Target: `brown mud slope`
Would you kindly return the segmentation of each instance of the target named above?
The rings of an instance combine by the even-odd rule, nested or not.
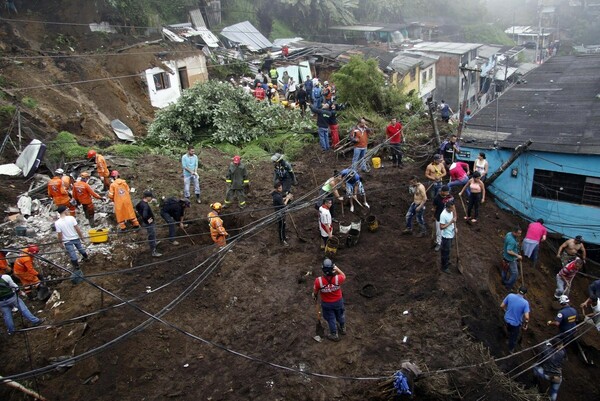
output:
[[[120,119],[131,128],[136,136],[143,136],[147,130],[147,124],[154,118],[154,110],[149,101],[146,85],[138,75],[146,69],[162,65],[156,54],[161,53],[165,59],[181,56],[198,51],[186,44],[161,43],[148,45],[143,42],[159,38],[146,36],[134,31],[116,34],[93,33],[83,23],[107,21],[117,25],[124,24],[120,16],[103,1],[92,2],[61,1],[44,2],[29,0],[17,5],[20,9],[19,17],[0,21],[0,46],[3,56],[0,60],[1,88],[7,94],[0,104],[19,104],[24,97],[32,98],[37,104],[35,108],[23,107],[24,118],[31,119],[42,129],[31,127],[39,135],[48,132],[68,131],[85,139],[117,141],[109,125],[111,120]],[[47,24],[40,21],[60,21],[62,24]]]
[[[133,305],[116,307],[69,324],[30,331],[26,338],[22,332],[4,342],[2,375],[7,376],[47,365],[54,357],[77,355],[109,343],[149,318],[136,308],[155,314],[182,294],[188,295],[161,317],[177,329],[158,322],[67,369],[23,381],[52,400],[96,399],[101,400],[383,400],[381,381],[370,378],[389,377],[407,359],[430,371],[480,363],[507,354],[499,305],[505,293],[499,282],[497,267],[503,234],[519,220],[488,202],[476,227],[459,223],[459,246],[463,275],[454,266],[450,275],[439,272],[439,254],[432,251],[430,239],[401,235],[409,199],[406,183],[410,174],[421,174],[422,168],[382,169],[366,174],[365,185],[372,211],[381,224],[374,234],[363,228],[357,247],[340,249],[334,261],[348,274],[344,292],[349,333],[338,343],[314,341],[316,319],[310,288],[322,260],[315,211],[312,205],[293,214],[299,237],[288,220],[289,249],[280,247],[273,224],[245,238],[229,251],[220,253],[224,261],[217,268],[208,257],[216,251],[206,234],[207,203],[222,199],[222,176],[229,159],[210,151],[202,151],[203,204],[191,206],[189,233],[194,236],[196,247],[187,238],[177,247],[160,244],[164,257],[154,261],[147,255],[143,233],[120,237],[111,256],[98,255],[83,269],[88,275],[157,262],[137,270],[91,279],[124,300],[140,297]],[[529,371],[516,380],[534,395],[527,396],[500,371],[514,375],[531,365],[529,352],[499,363],[431,375],[418,383],[418,400],[535,400],[536,383]],[[544,325],[556,312],[552,299],[554,279],[526,265],[524,278],[530,289],[532,323],[521,344],[523,348],[539,343],[556,332]],[[268,164],[251,166],[252,189],[248,209],[238,214],[237,206],[230,209],[224,223],[231,234],[256,226],[255,221],[269,213],[272,175]],[[67,282],[56,286],[66,304],[41,312],[51,322],[58,322],[119,303],[86,283],[74,287]],[[180,187],[177,162],[151,156],[140,165],[123,173],[138,190],[153,186],[158,195]],[[570,349],[560,400],[599,399],[600,383],[593,379],[596,367],[584,365],[577,353]],[[327,178],[334,166],[345,167],[347,160],[338,161],[313,149],[295,164],[301,184],[294,190],[299,197]],[[582,337],[582,344],[591,360],[600,361],[598,333],[593,329]],[[571,295],[575,304],[584,301],[586,280],[578,277]],[[6,400],[24,400],[21,394],[2,386],[0,396]],[[352,218],[346,205],[344,218],[338,204],[337,215],[343,221],[361,218],[358,211]],[[549,251],[543,255],[546,266],[556,267],[555,259]],[[25,339],[29,341],[32,356],[29,362]],[[143,241],[133,250],[133,241]],[[162,226],[159,237],[167,233]]]

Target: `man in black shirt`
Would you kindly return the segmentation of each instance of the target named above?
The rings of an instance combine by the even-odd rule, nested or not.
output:
[[[451,135],[449,139],[445,144],[442,149],[442,155],[447,167],[451,165],[455,160],[455,153],[459,153],[459,149],[457,143],[456,144],[457,139],[457,135]]]
[[[180,243],[174,239],[176,231],[176,222],[179,222],[180,229],[184,229],[184,217],[185,209],[190,208],[190,201],[187,199],[179,199],[172,197],[165,200],[161,208],[160,213],[163,219],[167,222],[169,229],[169,240],[173,245],[177,245]]]
[[[150,191],[144,191],[142,200],[136,205],[136,210],[140,217],[142,222],[142,225],[146,228],[148,236],[148,243],[153,257],[159,257],[163,255],[156,251],[157,244],[156,239],[156,232],[154,215],[152,210],[149,204],[153,198],[153,193]]]
[[[299,89],[297,93],[297,101],[300,107],[302,117],[303,116],[304,117],[306,111],[307,105],[307,96],[308,96],[303,84],[301,84]]]
[[[436,252],[440,250],[441,247],[442,235],[440,227],[440,216],[444,209],[447,202],[452,200],[453,202],[454,198],[450,193],[449,187],[447,185],[443,185],[439,193],[434,197],[433,202],[434,208],[435,230],[435,244],[436,242],[435,250]]]
[[[549,397],[550,401],[556,401],[562,380],[562,366],[566,357],[566,353],[563,345],[560,340],[554,339],[553,343],[546,343],[546,349],[541,353],[540,358],[541,362],[532,368],[535,376],[550,382]]]
[[[275,210],[278,215],[278,232],[279,238],[281,245],[285,246],[289,246],[286,240],[286,232],[285,211],[283,210],[285,207],[293,197],[292,193],[288,193],[284,198],[283,193],[283,187],[280,182],[276,182],[274,186],[274,191],[272,192],[273,204]]]

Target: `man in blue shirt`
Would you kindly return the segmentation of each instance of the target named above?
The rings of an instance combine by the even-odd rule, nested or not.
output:
[[[190,196],[190,185],[192,180],[194,184],[195,195],[196,194],[197,203],[201,204],[200,196],[200,192],[199,177],[197,172],[198,168],[198,158],[195,154],[194,146],[189,146],[187,153],[183,155],[181,160],[182,164],[184,181],[184,197],[189,200]]]
[[[507,233],[505,237],[503,251],[503,259],[509,266],[508,270],[502,270],[502,281],[508,291],[511,291],[518,277],[518,269],[517,262],[523,258],[520,254],[519,241],[522,231],[520,227],[515,227],[512,232]]]
[[[507,295],[500,306],[505,312],[504,319],[509,337],[509,351],[511,354],[514,352],[521,329],[527,330],[530,316],[529,315],[530,309],[528,301],[524,297],[527,292],[527,287],[520,287],[517,295],[513,293]]]
[[[565,345],[570,343],[573,338],[574,333],[574,329],[577,324],[577,312],[569,303],[570,301],[567,295],[560,295],[559,302],[561,307],[554,320],[549,320],[546,325],[553,325],[558,327],[561,334],[560,337]]]

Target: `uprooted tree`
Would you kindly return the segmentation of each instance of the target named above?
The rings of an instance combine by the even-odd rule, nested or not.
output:
[[[158,112],[156,118],[149,128],[146,142],[151,146],[178,145],[206,140],[215,143],[227,142],[233,144],[240,144],[265,136],[273,136],[285,133],[301,133],[314,126],[310,119],[302,117],[298,110],[285,109],[282,105],[269,105],[266,101],[260,102],[253,97],[243,92],[241,88],[235,87],[228,83],[209,81],[185,90],[177,102]]]

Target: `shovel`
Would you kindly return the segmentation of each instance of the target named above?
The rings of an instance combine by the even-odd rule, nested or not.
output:
[[[194,246],[195,245],[196,245],[194,241],[185,228],[182,228],[182,229],[184,232],[188,237]]]
[[[308,242],[307,240],[300,236],[299,230],[298,230],[292,215],[290,213],[289,216],[293,226],[298,238],[301,242]]]
[[[467,210],[465,206],[464,202],[461,195],[459,195],[459,197],[463,210],[465,214],[465,216],[468,216]],[[468,224],[472,224],[470,219],[467,219],[466,221]]]
[[[523,268],[522,259],[520,259],[519,262],[521,273],[521,278],[522,282],[521,284],[524,288],[525,284],[524,279],[524,275]]]
[[[315,303],[315,308],[317,316],[317,320],[315,328],[315,334],[316,334],[313,338],[314,340],[320,343],[325,334],[325,331],[321,323],[321,317],[318,300]]]
[[[456,251],[456,259],[457,267],[460,273],[463,274],[463,268],[460,262],[459,246],[458,241],[458,236],[457,231],[455,231],[455,235]]]

